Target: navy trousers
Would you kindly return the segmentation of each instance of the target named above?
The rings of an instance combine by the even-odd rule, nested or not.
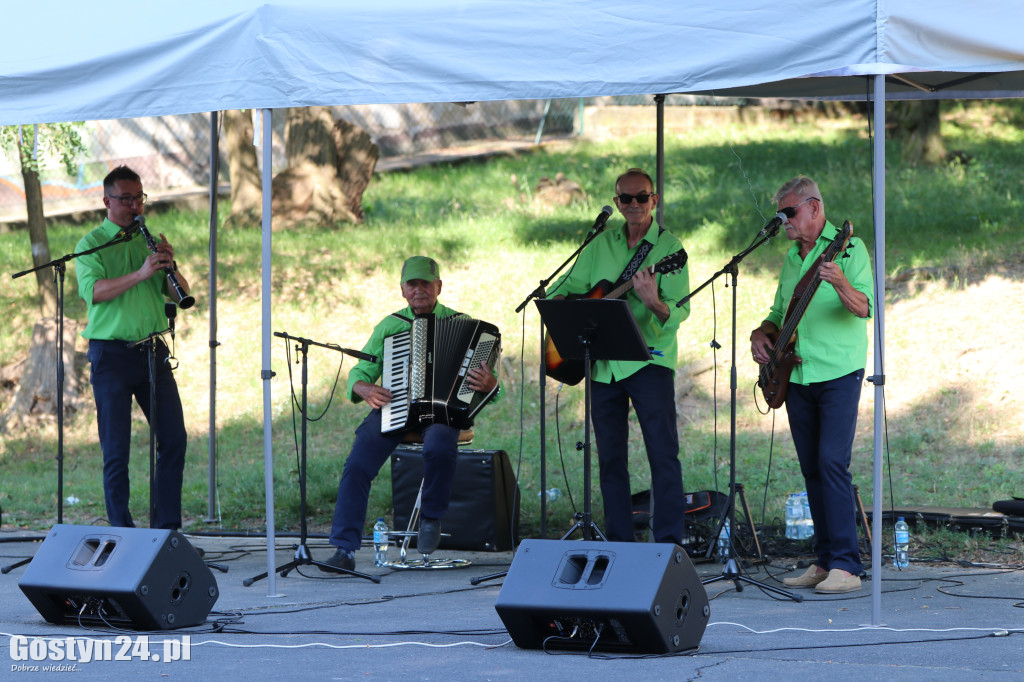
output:
[[[91,366],[91,380],[97,411],[98,434],[103,455],[103,476],[106,510],[111,526],[135,527],[129,508],[130,487],[129,466],[131,438],[131,414],[133,397],[151,424],[149,350],[144,344],[130,349],[126,341],[89,340],[88,356]],[[155,482],[155,517],[150,520],[153,528],[176,529],[181,527],[181,494],[187,439],[179,393],[173,374],[166,360],[170,353],[165,344],[158,339],[155,358],[156,447]]]
[[[814,525],[814,545],[818,566],[826,570],[841,569],[857,576],[862,573],[850,465],[864,371],[859,370],[833,380],[806,385],[790,384],[786,399],[790,428],[806,485],[809,504]]]
[[[388,434],[381,434],[381,409],[373,409],[358,427],[352,449],[344,465],[338,491],[330,538],[331,545],[353,552],[360,549],[371,483],[391,454],[400,443],[406,431],[399,430]],[[454,479],[457,454],[458,429],[442,424],[430,424],[420,431],[423,438],[424,476],[420,516],[431,518],[442,518],[447,512]]]
[[[592,382],[592,418],[600,468],[599,476],[604,505],[606,538],[615,541],[634,541],[634,534],[628,452],[628,410],[631,402],[641,428],[651,472],[651,484],[655,502],[653,528],[655,541],[681,543],[684,536],[685,506],[677,431],[673,372],[667,368],[650,364],[629,377],[612,383]]]

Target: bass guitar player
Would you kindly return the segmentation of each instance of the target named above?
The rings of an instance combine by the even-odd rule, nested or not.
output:
[[[819,593],[832,594],[861,590],[862,565],[859,551],[850,465],[867,350],[867,322],[873,311],[873,279],[868,251],[862,241],[851,236],[840,254],[837,249],[834,260],[820,257],[842,240],[839,230],[826,219],[823,197],[815,181],[801,175],[785,183],[774,195],[780,212],[790,216],[784,226],[787,238],[793,243],[786,254],[769,316],[750,334],[752,359],[764,367],[776,356],[774,338],[783,327],[788,306],[797,288],[813,267],[820,285],[808,302],[797,327],[794,351],[799,361],[794,363],[784,399],[792,437],[805,481],[814,528],[815,563],[801,575],[783,579],[786,586],[813,588]],[[789,338],[777,340],[781,344],[788,344]]]

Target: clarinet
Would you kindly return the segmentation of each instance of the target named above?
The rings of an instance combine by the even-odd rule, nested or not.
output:
[[[166,274],[168,282],[179,307],[184,310],[193,306],[195,302],[195,298],[185,292],[178,279],[172,267],[163,268]],[[157,253],[157,246],[152,236],[146,227],[144,217],[139,214],[134,221],[147,243],[149,248],[153,253]]]

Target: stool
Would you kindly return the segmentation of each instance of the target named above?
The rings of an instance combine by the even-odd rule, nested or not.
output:
[[[471,565],[471,561],[459,559],[431,559],[427,554],[421,555],[422,559],[407,559],[407,551],[411,538],[417,533],[416,529],[418,525],[422,499],[423,483],[422,478],[416,499],[412,508],[406,530],[392,534],[402,538],[399,548],[399,561],[389,563],[391,568],[402,570],[416,569],[420,570],[427,569],[462,568]],[[402,444],[417,445],[423,445],[423,440],[421,434],[411,430],[403,436]],[[473,430],[460,430],[457,440],[457,446],[461,447],[473,444]]]

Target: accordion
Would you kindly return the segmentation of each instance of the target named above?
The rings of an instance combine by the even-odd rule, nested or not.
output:
[[[393,400],[382,408],[381,433],[432,423],[442,423],[462,429],[471,427],[475,416],[497,392],[498,386],[486,394],[472,390],[466,384],[467,373],[474,368],[482,367],[494,372],[500,353],[500,333],[495,325],[461,315],[438,319],[433,314],[414,317],[409,330],[385,338],[384,342],[382,386],[392,392]]]

